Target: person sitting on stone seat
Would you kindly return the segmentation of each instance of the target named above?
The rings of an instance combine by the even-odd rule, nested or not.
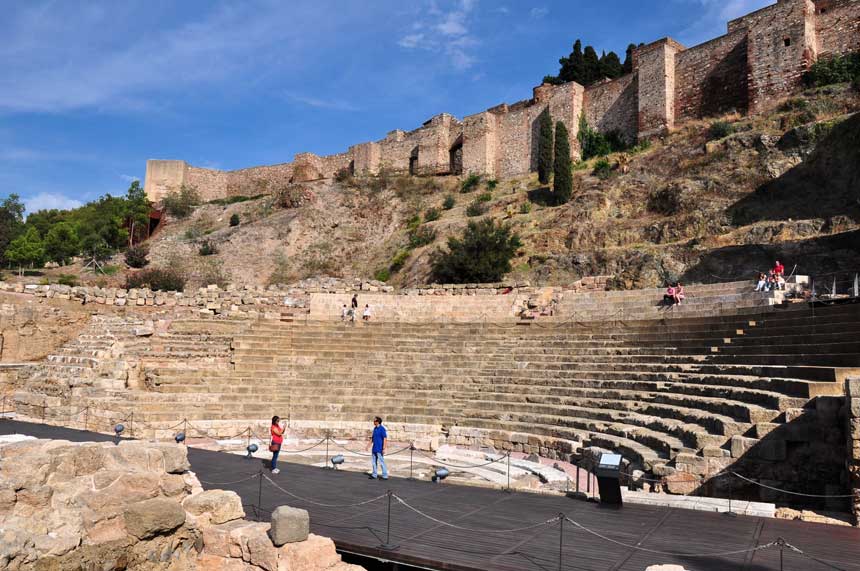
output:
[[[781,262],[777,260],[772,271],[772,273],[776,276],[780,276],[784,275],[785,269],[784,265],[780,263]]]
[[[371,318],[371,310],[368,303],[366,305],[363,311],[362,318],[365,321],[369,321]]]
[[[675,286],[674,301],[679,306],[685,298],[685,292],[683,286],[680,282],[676,282]]]
[[[346,321],[349,315],[349,311],[346,304],[343,304],[341,314],[341,322]]]
[[[672,306],[675,302],[675,289],[671,283],[669,283],[665,294],[663,298],[664,304]]]
[[[769,291],[768,284],[768,279],[766,275],[762,272],[760,272],[758,277],[758,281],[756,287],[754,291],[759,292],[765,292]]]

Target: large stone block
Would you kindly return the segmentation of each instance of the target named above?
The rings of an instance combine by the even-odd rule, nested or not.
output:
[[[185,512],[177,501],[160,498],[153,498],[130,505],[124,512],[123,516],[128,533],[140,539],[145,539],[171,531],[184,524],[186,517]]]
[[[279,547],[288,543],[294,543],[304,541],[308,538],[309,530],[309,516],[308,511],[287,506],[280,506],[272,513],[271,523],[270,536],[274,544]]]
[[[224,490],[209,490],[187,497],[183,503],[183,507],[197,519],[201,519],[216,524],[221,524],[230,521],[243,518],[245,516],[240,497],[235,492]]]

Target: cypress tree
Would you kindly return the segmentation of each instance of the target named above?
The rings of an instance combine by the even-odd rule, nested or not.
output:
[[[574,81],[582,83],[585,68],[581,41],[577,39],[573,47],[571,54],[566,58],[562,58],[559,60],[561,67],[559,75],[559,79],[565,82]]]
[[[620,77],[623,73],[623,66],[618,56],[614,51],[610,51],[608,54],[604,53],[600,60],[600,67],[602,76],[612,79]]]
[[[572,192],[572,167],[570,155],[570,145],[567,128],[562,121],[556,122],[555,137],[555,146],[554,169],[553,192],[557,204],[563,204],[569,202]]]
[[[632,73],[633,69],[633,52],[636,48],[635,44],[630,43],[627,48],[625,60],[622,67],[622,73],[625,74]]]
[[[583,73],[580,83],[586,86],[602,78],[599,59],[595,50],[592,46],[586,46],[583,57]]]
[[[552,121],[548,107],[539,115],[539,132],[538,165],[538,176],[540,184],[548,184],[553,166],[553,128]]]

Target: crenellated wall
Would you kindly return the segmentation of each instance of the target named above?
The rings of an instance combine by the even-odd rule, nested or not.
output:
[[[532,98],[509,105],[504,103],[464,118],[462,122],[447,113],[437,114],[414,131],[393,130],[382,140],[352,145],[347,152],[328,156],[300,153],[293,163],[222,172],[190,166],[183,161],[148,161],[145,190],[153,202],[185,184],[195,187],[204,200],[270,192],[278,185],[333,177],[342,168],[360,175],[387,172],[417,175],[476,173],[503,178],[530,173],[537,169],[538,117],[548,107],[554,122],[563,120],[571,136],[571,158],[579,159],[577,135],[580,117],[583,113],[591,126],[604,133],[619,131],[629,142],[662,134],[684,121],[734,111],[755,113],[765,110],[800,88],[803,74],[816,59],[860,50],[860,0],[779,0],[774,4],[727,23],[727,34],[689,49],[668,37],[637,48],[633,54],[633,72],[617,79],[597,83],[586,88],[572,81],[558,86],[542,85],[534,88]]]

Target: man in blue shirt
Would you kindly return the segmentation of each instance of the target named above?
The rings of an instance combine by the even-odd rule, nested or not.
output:
[[[388,472],[384,460],[385,445],[387,438],[387,433],[385,428],[382,424],[382,419],[378,416],[373,419],[374,427],[370,443],[368,446],[369,449],[372,443],[372,458],[371,462],[372,466],[372,473],[368,476],[372,479],[377,479],[377,463],[381,466],[382,474],[381,479],[388,480]]]

